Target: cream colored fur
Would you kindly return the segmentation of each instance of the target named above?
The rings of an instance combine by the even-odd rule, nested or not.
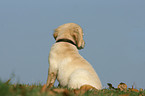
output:
[[[49,58],[49,67],[47,83],[46,85],[50,87],[52,87],[53,86],[56,79],[56,77],[61,86],[66,86],[69,88],[75,88],[73,89],[79,88],[84,85],[91,85],[91,86],[96,88],[97,89],[101,89],[102,87],[100,80],[98,76],[92,66],[79,54],[78,49],[80,49],[84,48],[83,32],[81,27],[78,25],[74,23],[68,23],[58,27],[55,31],[53,35],[56,40],[56,41],[60,39],[68,39],[73,41],[76,45],[76,46],[70,43],[66,42],[58,42],[53,45],[50,51]]]

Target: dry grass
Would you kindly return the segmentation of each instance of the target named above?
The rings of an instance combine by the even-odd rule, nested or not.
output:
[[[120,83],[118,86],[118,88],[115,88],[111,85],[113,84],[108,83],[109,88],[108,89],[96,90],[92,90],[90,91],[86,89],[88,88],[83,88],[83,87],[80,89],[70,89],[58,87],[56,88],[54,87],[50,89],[46,88],[46,85],[34,85],[18,84],[10,84],[10,80],[9,80],[5,82],[0,81],[0,96],[145,96],[145,90],[141,89],[139,90],[132,88],[127,88],[127,85],[124,83]]]

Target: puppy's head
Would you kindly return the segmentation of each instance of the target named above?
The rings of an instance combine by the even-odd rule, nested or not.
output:
[[[83,49],[85,44],[84,40],[83,39],[83,33],[82,28],[78,25],[74,23],[68,23],[60,26],[56,29],[55,30],[53,35],[56,41],[60,39],[68,39],[74,42],[76,45],[78,49]]]

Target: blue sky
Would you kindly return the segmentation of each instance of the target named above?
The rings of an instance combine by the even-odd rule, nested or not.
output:
[[[145,28],[145,0],[60,0],[42,0],[44,1],[36,0],[26,0],[22,1],[18,0],[1,0],[0,3],[0,78],[4,81],[9,79],[14,72],[15,76],[12,81],[14,83],[16,82],[28,84],[40,83],[44,84],[46,82],[48,71],[48,56],[51,46],[55,43],[54,39],[52,35],[54,29],[63,24],[72,22],[79,24],[83,28],[84,34],[84,39],[86,43],[85,48],[79,51],[82,56],[89,62],[90,62],[96,71],[99,76],[102,83],[103,87],[107,87],[108,82],[112,83],[116,87],[121,82],[126,83],[130,88],[133,84],[138,88],[145,88]],[[57,85],[57,83],[54,84]]]

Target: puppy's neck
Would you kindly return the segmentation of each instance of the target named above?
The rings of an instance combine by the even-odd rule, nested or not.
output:
[[[56,43],[61,42],[65,42],[75,45],[77,48],[77,46],[72,40],[66,39],[58,39],[56,42]]]

